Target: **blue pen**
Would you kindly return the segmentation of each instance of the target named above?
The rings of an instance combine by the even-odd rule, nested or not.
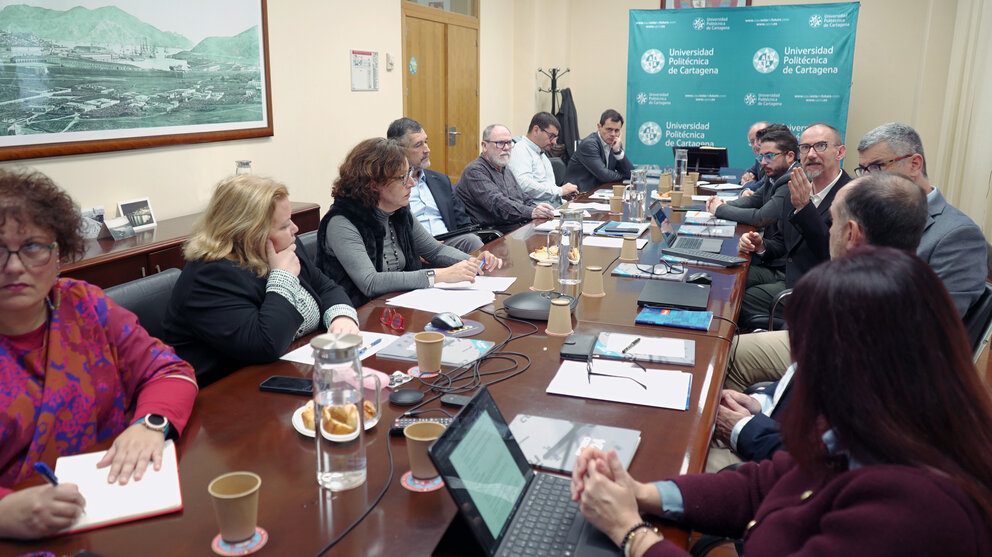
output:
[[[54,473],[48,465],[43,462],[36,462],[33,466],[36,472],[43,476],[46,480],[54,486],[58,486],[59,483]]]
[[[58,486],[59,484],[57,478],[51,468],[43,462],[36,462],[33,466],[34,470],[42,476],[50,483],[54,486]],[[84,509],[83,509],[81,513],[86,514]]]
[[[359,352],[360,357],[364,355],[368,350],[378,344],[382,341],[382,338],[378,338],[375,340],[366,347],[362,348]]]
[[[479,270],[480,272],[483,268],[485,264],[485,258],[482,258],[479,265]]]

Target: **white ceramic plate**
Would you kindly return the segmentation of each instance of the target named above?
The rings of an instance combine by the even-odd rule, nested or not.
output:
[[[545,258],[542,258],[537,255],[536,256],[536,252],[530,252],[529,256],[532,259],[539,262],[544,262],[557,263],[557,256]],[[578,260],[570,259],[569,260],[571,264],[578,264]]]
[[[302,419],[302,414],[305,408],[305,405],[298,408],[294,413],[292,417],[292,423],[295,429],[301,434],[311,438],[315,436],[314,430],[306,427]],[[326,439],[337,442],[344,442],[352,440],[357,437],[357,431],[344,435],[332,435],[322,428],[322,433]],[[377,425],[379,418],[377,417],[370,420],[366,421],[363,429],[368,430]]]

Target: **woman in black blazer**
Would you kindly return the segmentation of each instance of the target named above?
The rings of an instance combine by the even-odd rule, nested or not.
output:
[[[358,333],[357,315],[343,289],[321,273],[309,259],[295,235],[298,230],[292,219],[287,187],[270,179],[249,175],[230,178],[218,186],[203,216],[196,224],[183,250],[187,263],[174,288],[164,323],[166,341],[175,347],[177,353],[193,365],[201,385],[212,382],[244,366],[272,362],[285,353],[292,341],[325,326],[329,332]]]

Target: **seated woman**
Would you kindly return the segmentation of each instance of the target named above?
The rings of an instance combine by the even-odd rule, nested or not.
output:
[[[12,491],[12,487],[34,474],[33,465],[42,461],[53,467],[56,456],[87,452],[103,441],[116,437],[98,467],[110,466],[107,480],[124,484],[142,479],[150,461],[159,470],[166,435],[178,436],[187,423],[197,391],[192,368],[163,343],[147,334],[132,313],[118,306],[97,287],[78,281],[59,277],[60,262],[73,260],[84,253],[85,243],[79,234],[81,219],[72,199],[46,176],[34,171],[0,169],[0,394],[0,538],[43,538],[71,525],[84,509],[85,501],[74,484],[44,485]]]
[[[797,365],[792,402],[782,418],[786,451],[763,463],[747,463],[734,471],[681,477],[655,484],[636,482],[621,466],[615,454],[586,449],[577,460],[571,489],[584,515],[633,556],[688,555],[641,524],[640,512],[654,513],[707,533],[743,539],[744,555],[983,555],[992,547],[992,407],[988,391],[975,370],[963,325],[946,290],[934,272],[915,255],[890,248],[866,247],[819,266],[800,280],[786,311],[793,355]]]
[[[492,270],[502,267],[502,261],[487,251],[480,253],[481,260],[438,242],[412,215],[408,207],[410,192],[414,185],[404,147],[394,140],[374,138],[361,142],[351,151],[342,165],[332,190],[334,203],[321,221],[318,231],[318,250],[316,261],[321,270],[344,287],[356,307],[384,293],[432,287],[437,282],[473,281],[481,269]],[[425,260],[438,269],[422,269],[421,258]]]
[[[187,263],[176,283],[164,322],[165,340],[174,346],[178,354],[191,363],[201,384],[207,384],[245,366],[275,361],[287,351],[292,341],[323,327],[334,333],[358,333],[357,315],[343,289],[321,273],[309,259],[295,235],[298,229],[291,219],[291,207],[286,187],[272,180],[252,175],[242,175],[224,181],[217,187],[203,216],[196,224],[184,250]]]

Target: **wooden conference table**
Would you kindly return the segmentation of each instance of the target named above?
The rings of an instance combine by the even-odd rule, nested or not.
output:
[[[34,543],[0,542],[0,556],[46,550],[69,556],[83,548],[104,556],[145,555],[213,555],[209,544],[218,531],[207,486],[212,478],[234,470],[250,470],[262,476],[258,523],[270,536],[258,555],[313,555],[360,516],[389,481],[388,492],[370,514],[326,554],[331,555],[431,555],[456,512],[447,490],[416,494],[400,486],[400,477],[409,469],[404,437],[389,437],[389,424],[406,409],[386,404],[381,421],[367,435],[368,482],[356,489],[335,494],[319,488],[314,480],[315,450],[313,440],[297,433],[291,424],[291,413],[306,401],[303,397],[258,391],[258,384],[271,375],[308,376],[309,367],[285,361],[248,367],[201,390],[191,420],[179,444],[184,507],[182,512]],[[562,338],[544,334],[545,322],[535,322],[538,332],[510,342],[503,350],[527,354],[531,362],[526,371],[488,387],[508,422],[519,412],[641,430],[641,442],[629,469],[639,480],[657,479],[703,469],[728,357],[732,325],[716,318],[707,332],[634,325],[637,297],[646,280],[609,277],[620,250],[586,246],[583,265],[603,265],[605,298],[580,297],[573,321],[575,332],[593,334],[603,331],[689,338],[696,340],[695,367],[648,364],[648,368],[682,369],[693,374],[688,410],[680,411],[545,394],[545,389],[559,367]],[[486,246],[506,263],[495,275],[518,277],[509,292],[525,291],[533,283],[534,265],[527,254],[546,241],[531,223]],[[714,276],[708,308],[720,316],[734,321],[742,296],[746,266],[730,269],[688,266]],[[493,306],[466,315],[487,328],[474,338],[502,342],[509,334],[491,314]],[[378,321],[389,294],[358,308],[361,330],[391,332]],[[433,314],[402,308],[406,331],[421,331]],[[372,357],[363,365],[388,373],[409,368],[409,363]],[[657,263],[660,247],[650,243],[638,253],[644,264]],[[686,544],[687,532],[666,526],[665,537]],[[481,373],[508,368],[508,361],[483,362]],[[534,330],[529,325],[508,321],[514,336]],[[724,253],[736,254],[736,240],[724,241]],[[509,376],[509,372],[483,376],[485,383]],[[470,555],[464,547],[440,554]],[[594,219],[611,219],[605,212],[592,214]],[[393,470],[391,477],[387,448],[392,450]],[[436,400],[424,408],[440,408]]]

